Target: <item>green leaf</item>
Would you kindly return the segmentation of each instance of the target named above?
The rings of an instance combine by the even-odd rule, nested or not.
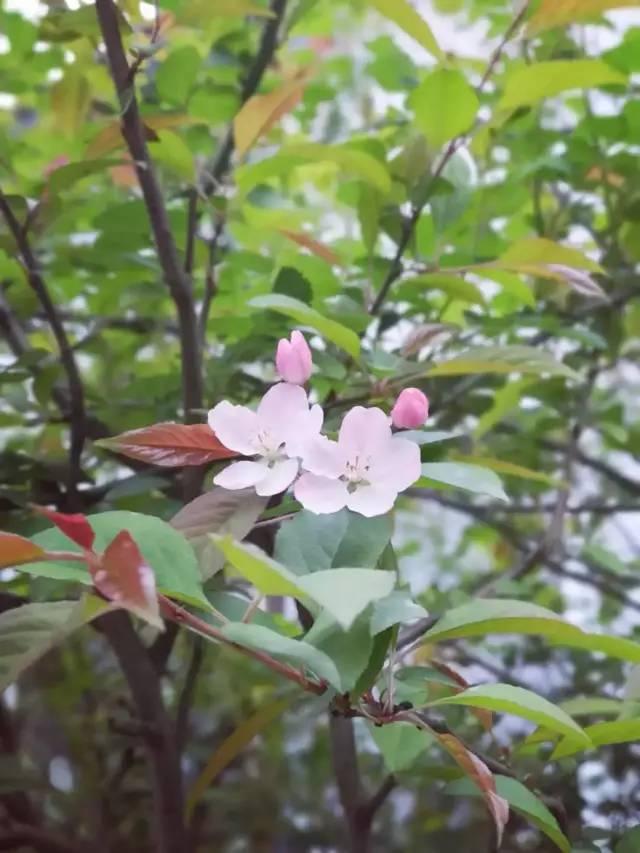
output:
[[[509,374],[516,373],[542,375],[562,376],[572,379],[579,379],[579,375],[569,367],[554,359],[552,355],[544,350],[522,345],[499,347],[477,347],[467,350],[449,361],[440,363],[426,372],[427,377],[478,374]]]
[[[461,72],[446,68],[440,68],[427,75],[409,97],[409,103],[415,114],[415,122],[432,145],[438,147],[469,130],[475,119],[479,106],[478,97]]]
[[[409,723],[401,722],[396,722],[379,727],[369,723],[368,727],[373,739],[381,753],[386,767],[389,772],[394,773],[405,770],[412,766],[416,760],[430,745],[431,740],[425,731],[419,730]]]
[[[340,171],[359,179],[380,191],[384,195],[388,194],[391,188],[391,179],[386,166],[373,156],[362,151],[339,145],[327,145],[319,143],[300,143],[284,147],[278,154],[255,163],[238,168],[235,173],[237,184],[241,192],[246,194],[255,186],[271,178],[288,176],[292,168],[310,163],[333,163]]]
[[[391,644],[394,634],[393,629],[388,629],[374,636],[370,655],[366,666],[359,678],[355,686],[353,691],[356,696],[360,696],[366,691],[371,689],[375,683],[379,674],[383,667],[386,660],[387,653]]]
[[[481,636],[494,633],[534,634],[562,636],[563,640],[567,637],[582,636],[582,630],[566,622],[559,616],[551,611],[534,604],[517,600],[501,599],[483,599],[471,601],[448,611],[444,615],[424,636],[425,642],[439,642],[450,639],[473,636]]]
[[[326,609],[344,629],[348,629],[357,617],[369,604],[387,595],[394,586],[395,576],[390,572],[359,568],[342,568],[328,569],[311,574],[298,576],[269,557],[253,545],[235,542],[229,537],[213,536],[214,540],[237,571],[266,595],[284,595],[311,601]]]
[[[297,322],[311,327],[321,335],[342,349],[356,360],[360,354],[360,341],[357,334],[345,326],[324,316],[319,312],[299,300],[280,294],[273,293],[255,297],[247,303],[251,308],[272,310],[292,318]]]
[[[279,658],[284,658],[306,666],[319,677],[324,679],[338,690],[342,690],[340,676],[335,664],[326,654],[308,643],[283,636],[263,626],[241,623],[229,623],[221,630],[228,639],[240,645],[262,651]]]
[[[429,706],[454,705],[462,705],[515,715],[545,727],[550,730],[561,734],[576,742],[586,746],[590,745],[589,738],[582,729],[566,712],[542,697],[529,690],[511,685],[498,683],[494,684],[485,684],[469,688],[452,696],[445,697],[431,702]]]
[[[79,133],[83,124],[91,102],[91,91],[87,76],[83,72],[80,67],[81,63],[77,62],[66,66],[64,76],[50,89],[52,114],[56,128],[66,136],[69,137]]]
[[[352,691],[368,666],[373,649],[373,640],[370,634],[368,615],[363,613],[347,631],[342,630],[324,610],[304,639],[308,643],[319,649],[331,658],[339,672],[342,691]]]
[[[604,697],[592,696],[577,696],[563,701],[559,706],[573,717],[594,715],[598,716],[605,715],[612,715],[617,716],[621,711],[623,707],[623,703],[621,700]]]
[[[587,745],[577,744],[573,739],[565,737],[557,746],[551,756],[553,760],[573,755],[585,749],[608,745],[628,743],[640,741],[640,718],[618,720],[602,722],[589,726],[584,729],[591,743]]]
[[[154,572],[159,591],[170,597],[208,609],[209,604],[201,588],[197,559],[193,549],[183,535],[159,518],[127,511],[113,511],[87,516],[96,535],[95,549],[102,552],[120,531],[127,530],[131,533],[144,557]],[[19,569],[37,576],[77,582],[88,585],[92,582],[86,568],[81,562],[38,562],[23,566]],[[80,551],[79,547],[73,543],[57,529],[51,528],[32,537],[35,542],[47,550]]]
[[[502,97],[498,103],[498,107],[503,110],[512,110],[522,106],[533,104],[546,98],[555,96],[565,91],[595,87],[613,84],[626,85],[627,78],[599,59],[576,59],[539,62],[519,67],[508,76]]]
[[[370,6],[376,9],[383,15],[394,23],[429,52],[435,59],[443,59],[444,56],[430,27],[408,0],[368,0]]]
[[[50,650],[61,643],[73,632],[111,608],[111,604],[93,596],[89,596],[78,601],[63,601],[27,604],[4,611],[0,616],[0,690],[3,690],[16,680],[21,673]]]
[[[563,488],[563,483],[554,477],[548,474],[530,469],[512,462],[497,459],[490,457],[467,455],[456,455],[456,459],[463,462],[475,464],[499,473],[516,477],[522,479],[535,481],[544,483],[554,488]]]
[[[637,826],[624,833],[624,835],[617,844],[614,850],[614,853],[636,853],[640,848],[640,826]]]
[[[455,299],[482,306],[486,303],[484,297],[477,286],[460,275],[448,274],[444,272],[426,273],[403,280],[401,289],[410,296],[409,290],[441,290],[449,299]]]
[[[406,590],[394,590],[390,594],[373,605],[370,622],[370,630],[372,635],[376,635],[397,624],[410,622],[428,616],[427,612],[423,607],[412,600],[410,593]]]
[[[443,462],[441,463],[426,463],[422,465],[422,477],[418,484],[419,486],[429,485],[429,482],[424,482],[423,477],[426,481],[434,481],[476,493],[484,494],[508,502],[509,499],[503,488],[500,478],[492,471],[477,465],[460,462]]]
[[[526,377],[517,381],[510,381],[501,388],[495,391],[491,405],[480,417],[473,433],[476,438],[480,438],[488,432],[508,414],[518,407],[526,389],[536,382],[536,378]]]
[[[113,166],[122,165],[123,160],[113,159],[94,159],[84,160],[59,167],[51,175],[48,182],[48,189],[53,194],[58,194],[67,189],[71,188],[75,183],[83,178],[93,174],[100,173]]]
[[[290,521],[283,522],[277,534],[274,553],[275,559],[284,564],[298,575],[341,566],[362,567],[374,567],[392,535],[392,520],[390,514],[370,519],[344,509],[336,514],[318,515],[305,511],[300,512]]]
[[[527,26],[527,35],[534,35],[549,29],[568,26],[600,16],[606,11],[618,8],[637,7],[637,0],[542,0],[529,20]]]
[[[173,50],[159,66],[155,74],[155,81],[158,94],[161,99],[177,106],[184,106],[196,79],[199,70],[202,64],[202,60],[198,52],[193,46],[186,45]]]
[[[507,248],[497,260],[495,264],[500,267],[518,272],[537,272],[546,265],[555,264],[581,270],[588,270],[594,272],[603,272],[602,267],[596,262],[583,253],[576,249],[564,246],[548,239],[536,237],[520,239]]]
[[[422,446],[428,444],[451,440],[460,437],[462,433],[446,431],[430,430],[410,430],[402,432],[403,437],[416,443]]]
[[[519,781],[513,778],[496,774],[495,778],[497,794],[506,800],[513,809],[529,821],[554,842],[563,853],[570,853],[570,843],[562,831],[554,815],[538,797]],[[480,790],[468,779],[460,779],[447,785],[445,791],[450,794],[480,797]]]

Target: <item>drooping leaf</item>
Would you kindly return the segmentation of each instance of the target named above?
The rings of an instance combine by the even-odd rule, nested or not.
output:
[[[278,312],[314,329],[322,336],[342,349],[354,358],[358,359],[360,352],[360,340],[355,332],[343,325],[323,315],[318,311],[298,300],[282,294],[272,293],[255,297],[248,302],[249,306],[256,309],[265,309]]]
[[[185,537],[159,518],[129,511],[111,511],[87,516],[88,521],[95,533],[94,549],[101,553],[121,530],[128,530],[135,539],[146,562],[153,569],[158,590],[170,597],[208,609],[209,605],[201,587],[197,560],[193,549]],[[92,583],[89,571],[83,564],[76,562],[55,561],[29,564],[20,569],[36,576],[87,584]],[[35,543],[49,551],[75,551],[77,547],[69,547],[69,541],[63,533],[55,528],[41,532],[32,538]]]
[[[173,528],[181,532],[190,543],[198,556],[202,579],[206,579],[221,569],[224,563],[224,556],[210,538],[209,533],[229,534],[238,540],[242,540],[250,531],[266,505],[267,499],[257,495],[253,489],[247,489],[231,491],[215,486],[212,490],[198,497],[185,506],[172,518],[170,523]]]
[[[531,691],[516,686],[496,683],[471,687],[455,695],[439,699],[429,703],[434,706],[449,705],[463,705],[516,715],[545,727],[550,730],[563,734],[573,741],[588,746],[590,742],[583,729],[564,711],[547,700]]]
[[[498,105],[501,110],[512,110],[522,106],[534,104],[546,98],[553,97],[566,91],[603,86],[613,84],[626,85],[626,77],[599,59],[576,59],[574,60],[555,60],[535,63],[519,67],[509,75],[501,98]]]
[[[302,75],[291,80],[286,81],[282,85],[268,93],[254,95],[245,102],[233,120],[233,129],[236,153],[239,158],[243,157],[261,136],[267,133],[272,126],[285,114],[295,108],[301,98],[306,82],[306,77]]]
[[[570,843],[562,831],[554,815],[537,796],[518,780],[509,776],[495,775],[496,793],[508,802],[510,807],[529,821],[554,842],[563,853],[570,853]],[[446,792],[457,795],[479,796],[480,792],[468,779],[460,779],[447,785]]]
[[[187,425],[167,422],[129,431],[113,437],[94,442],[99,446],[128,457],[163,467],[178,467],[196,465],[204,465],[217,460],[235,457],[237,453],[223,446],[209,427],[205,424]]]
[[[12,533],[0,532],[0,568],[10,567],[33,562],[45,556],[46,551],[36,544],[25,538]]]
[[[369,0],[369,4],[383,15],[394,23],[422,46],[436,59],[443,59],[443,54],[430,27],[408,0]]]
[[[422,274],[404,280],[402,284],[403,291],[409,295],[409,288],[414,288],[420,292],[428,292],[432,290],[442,291],[448,298],[460,300],[471,304],[484,305],[486,300],[477,286],[460,275],[449,274],[445,272],[435,272]]]
[[[544,483],[554,488],[560,488],[564,485],[553,476],[540,471],[536,471],[510,461],[497,459],[491,457],[470,455],[455,455],[458,461],[477,465],[504,475],[511,476],[521,479],[530,480]]]
[[[584,730],[589,739],[589,743],[579,743],[568,737],[563,738],[553,752],[551,758],[556,759],[570,756],[586,749],[607,745],[629,743],[640,741],[640,718],[632,718],[601,722],[588,726]]]
[[[307,667],[314,673],[337,689],[341,690],[340,675],[333,661],[323,652],[306,642],[286,637],[265,627],[253,624],[237,623],[228,623],[222,630],[226,637],[231,641],[240,645],[266,652],[271,655],[284,658]]]
[[[464,462],[444,462],[440,463],[426,463],[422,465],[422,478],[417,485],[429,485],[428,481],[433,481],[469,491],[487,495],[508,502],[509,498],[505,492],[500,479],[490,468]]]
[[[4,690],[27,668],[83,625],[110,609],[111,605],[93,596],[89,596],[78,601],[61,601],[26,604],[3,612],[0,616],[0,690]]]
[[[414,111],[416,124],[433,146],[440,146],[469,130],[474,121],[479,105],[478,97],[462,73],[453,69],[439,68],[427,75],[421,83],[410,93],[409,102]]]
[[[190,816],[208,787],[214,782],[217,777],[250,743],[258,734],[264,730],[280,716],[291,703],[292,697],[275,699],[260,707],[248,717],[241,722],[227,738],[217,747],[196,779],[188,793],[186,808],[187,816]]]
[[[104,553],[89,560],[89,565],[95,588],[109,600],[126,609],[158,628],[163,629],[163,623],[160,617],[154,572],[147,563],[134,539],[127,530],[122,530],[107,546]]]

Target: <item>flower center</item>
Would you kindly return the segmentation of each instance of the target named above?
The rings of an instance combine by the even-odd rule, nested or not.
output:
[[[356,456],[346,462],[345,473],[341,479],[347,484],[347,490],[351,493],[361,486],[370,485],[368,477],[371,464],[371,457],[364,457]]]
[[[267,461],[270,468],[280,461],[287,458],[284,452],[284,442],[274,436],[267,430],[261,430],[256,437],[255,441],[256,453]]]

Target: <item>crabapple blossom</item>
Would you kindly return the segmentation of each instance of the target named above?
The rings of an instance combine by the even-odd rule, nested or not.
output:
[[[311,351],[304,337],[300,331],[294,330],[290,337],[290,341],[284,338],[280,340],[277,346],[275,361],[277,370],[281,378],[286,382],[298,385],[304,385],[311,376],[312,368],[312,356]]]
[[[209,412],[208,423],[224,446],[254,459],[230,464],[213,479],[215,484],[230,490],[254,487],[258,495],[269,496],[286,490],[298,475],[300,460],[308,442],[319,436],[324,411],[317,405],[309,406],[307,395],[299,385],[279,383],[266,392],[255,411],[243,406],[222,401]]]
[[[424,424],[427,419],[429,410],[429,403],[428,399],[423,392],[416,388],[405,388],[399,395],[391,411],[391,417],[394,427],[402,429],[412,429],[420,427]]]
[[[369,517],[386,513],[392,508],[398,494],[416,481],[421,475],[420,449],[413,441],[392,435],[389,418],[381,409],[356,406],[344,416],[337,443],[321,435],[308,444],[302,460],[304,472],[295,484],[294,495],[306,509],[318,514],[335,512],[345,507]]]

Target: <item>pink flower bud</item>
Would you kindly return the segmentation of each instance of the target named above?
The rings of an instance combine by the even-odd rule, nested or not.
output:
[[[277,370],[281,378],[286,382],[299,385],[304,385],[311,375],[312,369],[312,356],[311,351],[302,333],[296,330],[292,332],[290,341],[283,338],[278,343],[275,361]]]
[[[416,388],[406,388],[399,395],[391,412],[392,423],[396,427],[402,429],[409,429],[421,427],[427,419],[429,411],[429,403],[428,399],[423,392]]]

